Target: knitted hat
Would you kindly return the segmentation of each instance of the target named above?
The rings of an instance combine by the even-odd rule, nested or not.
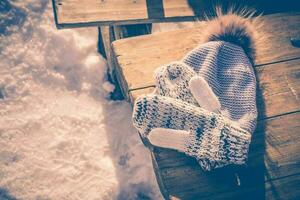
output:
[[[246,45],[247,43],[252,45],[247,23],[241,23],[241,17],[235,15],[230,23],[226,17],[226,24],[221,17],[212,23],[215,27],[219,21],[218,34],[210,33],[215,37],[208,37],[210,41],[200,45],[190,52],[180,61],[158,68],[155,74],[156,89],[155,94],[146,96],[142,98],[138,98],[135,105],[133,115],[133,123],[143,136],[148,138],[153,145],[174,149],[184,152],[188,155],[195,157],[199,162],[203,169],[208,170],[230,164],[242,164],[246,162],[247,154],[252,134],[255,128],[257,115],[256,102],[256,81],[251,59],[255,51]]]

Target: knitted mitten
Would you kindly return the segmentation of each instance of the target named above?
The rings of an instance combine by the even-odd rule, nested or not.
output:
[[[193,76],[189,82],[189,88],[193,96],[201,107],[212,112],[219,113],[221,113],[221,106],[220,102],[218,98],[214,93],[208,84],[205,80],[205,79],[199,76]]]
[[[191,78],[197,75],[195,71],[193,69],[182,62],[174,62],[164,66],[160,67],[155,71],[154,76],[156,88],[155,93],[162,96],[166,96],[171,97],[176,99],[180,99],[189,103],[191,103],[195,105],[198,105],[197,101],[194,98],[189,88],[189,82]]]
[[[139,97],[136,101],[133,114],[133,122],[135,126],[145,138],[153,128],[163,128],[186,131],[188,132],[182,132],[183,137],[182,138],[179,132],[179,137],[176,137],[177,145],[176,149],[196,158],[203,169],[208,170],[230,164],[244,164],[246,160],[251,137],[250,133],[242,129],[230,120],[219,114],[213,113],[196,106],[177,99],[155,95],[148,95],[143,97]]]
[[[196,76],[191,78],[189,82],[189,88],[191,92],[199,104],[202,108],[215,113],[220,113],[221,107],[220,103],[217,97],[213,92],[205,80],[202,77]],[[176,150],[183,151],[182,147],[184,146],[184,142],[189,136],[189,132],[181,130],[168,129],[160,128],[155,128],[149,133],[148,138],[152,145]],[[201,91],[198,90],[201,88]]]

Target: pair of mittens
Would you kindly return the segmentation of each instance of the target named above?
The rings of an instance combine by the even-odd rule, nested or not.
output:
[[[136,101],[133,114],[133,124],[139,131],[143,137],[147,137],[152,144],[156,146],[172,149],[182,152],[197,159],[201,167],[205,170],[209,170],[231,164],[236,164],[240,165],[246,162],[249,146],[251,139],[251,134],[238,127],[235,123],[225,118],[220,114],[209,111],[178,99],[153,94],[139,97]]]
[[[251,138],[251,134],[239,128],[238,124],[228,119],[225,119],[220,113],[221,106],[218,99],[204,79],[196,74],[191,68],[181,63],[174,63],[160,68],[155,72],[156,86],[156,95],[146,96],[137,100],[135,105],[133,118],[134,124],[139,130],[143,136],[148,138],[152,145],[176,150],[187,154],[196,158],[203,169],[207,170],[224,166],[230,164],[241,164],[245,163]]]

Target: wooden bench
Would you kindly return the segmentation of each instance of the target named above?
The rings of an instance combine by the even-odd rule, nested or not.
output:
[[[300,197],[300,154],[300,98],[300,48],[293,47],[290,42],[290,37],[294,37],[300,34],[300,13],[290,13],[264,16],[266,22],[265,31],[269,36],[266,42],[267,48],[259,49],[255,63],[257,79],[259,84],[258,95],[259,122],[253,140],[250,151],[248,167],[243,169],[238,169],[242,182],[241,188],[236,186],[234,179],[233,169],[227,168],[208,173],[202,171],[195,160],[175,151],[157,148],[153,149],[152,153],[153,163],[158,181],[165,198],[174,197],[182,199],[238,199],[242,197],[248,199],[260,199],[264,198],[271,199],[296,199]],[[198,45],[197,36],[205,26],[200,24],[194,28],[161,33],[120,40],[113,42],[115,57],[123,91],[127,91],[127,99],[132,103],[138,95],[153,92],[153,72],[157,67],[182,58],[186,53]]]
[[[151,148],[151,154],[157,180],[163,196],[167,199],[300,199],[300,99],[300,48],[293,47],[290,42],[290,37],[300,36],[300,13],[296,12],[263,16],[266,21],[265,31],[269,36],[266,42],[267,48],[259,49],[255,65],[258,84],[258,97],[259,120],[257,129],[252,140],[247,168],[224,168],[210,172],[203,172],[195,160],[175,151],[158,148]],[[123,39],[122,38],[134,35],[148,33],[149,26],[136,26],[131,34],[127,34],[131,31],[130,24],[190,20],[200,16],[205,6],[195,12],[195,8],[190,6],[197,1],[183,0],[154,0],[150,1],[142,0],[129,1],[105,0],[91,0],[81,1],[53,0],[57,28],[64,28],[90,26],[100,26],[101,33],[110,69],[111,75],[116,78],[126,99],[132,103],[138,95],[149,93],[153,91],[153,71],[158,67],[181,58],[198,44],[197,37],[206,26],[200,23],[193,28],[166,32]],[[237,170],[243,184],[238,188],[234,174]]]

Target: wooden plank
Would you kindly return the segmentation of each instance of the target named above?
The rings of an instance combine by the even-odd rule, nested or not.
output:
[[[276,181],[284,177],[290,187],[295,189],[298,184],[300,177],[294,180],[294,175],[300,173],[300,137],[299,133],[300,125],[300,112],[292,114],[274,118],[259,122],[257,130],[253,136],[252,143],[250,149],[248,166],[246,168],[236,169],[228,167],[210,172],[203,172],[195,160],[184,155],[171,150],[161,149],[157,148],[152,155],[156,164],[159,168],[155,170],[159,173],[165,188],[171,196],[182,199],[227,199],[234,199],[243,196],[250,199],[261,199],[256,196],[267,195],[269,199],[276,199],[275,197],[279,195],[285,199],[297,199],[299,192],[293,193],[293,189],[287,193],[288,189],[282,181]],[[234,172],[238,172],[242,183],[242,187],[236,187]]]
[[[287,177],[280,179],[270,181],[266,181],[266,182],[260,185],[252,186],[245,188],[238,188],[240,189],[234,188],[234,192],[222,193],[215,193],[212,195],[206,197],[200,196],[191,192],[189,196],[180,199],[191,199],[195,200],[199,199],[204,200],[209,199],[218,200],[222,200],[226,199],[231,200],[237,199],[235,200],[251,200],[255,199],[262,200],[266,199],[267,200],[294,200],[299,198],[300,194],[300,190],[298,189],[300,186],[300,175],[296,175],[291,177]],[[172,199],[179,199],[177,198],[171,195],[169,198]]]
[[[257,102],[259,114],[259,119],[260,119],[297,111],[300,110],[300,59],[296,59],[298,60],[288,61],[271,65],[263,66],[256,68],[256,75],[258,83],[257,98]]]
[[[289,0],[282,2],[275,2],[270,0],[256,1],[228,1],[212,2],[192,0],[83,0],[52,0],[56,24],[58,28],[82,27],[91,26],[113,25],[145,23],[164,22],[189,21],[203,18],[204,13],[210,14],[216,4],[226,8],[229,5],[235,5],[238,7],[250,7],[255,9],[259,12],[269,13],[283,11],[299,10],[299,2]]]
[[[113,42],[114,51],[118,61],[117,66],[120,70],[121,74],[118,75],[128,82],[128,88],[123,89],[125,90],[153,85],[153,71],[158,67],[169,63],[173,61],[182,59],[183,56],[198,45],[198,38],[205,26],[203,23],[198,23],[195,28],[179,30],[148,35],[120,40]],[[286,13],[284,14],[279,14],[264,16],[265,25],[263,30],[266,34],[265,47],[257,50],[257,54],[256,65],[262,65],[268,63],[277,62],[300,57],[300,48],[293,47],[290,43],[290,37],[294,37],[300,34],[300,13]]]
[[[91,26],[114,25],[128,24],[147,23],[166,21],[175,21],[194,20],[195,18],[192,9],[186,4],[181,5],[168,14],[167,18],[165,18],[164,13],[165,11],[162,0],[121,0],[87,0],[83,1],[79,0],[52,0],[55,14],[56,24],[58,28],[82,27]],[[179,12],[181,16],[177,16]],[[185,2],[185,0],[180,1]]]
[[[114,28],[111,26],[103,26],[99,27],[100,32],[99,33],[101,36],[102,40],[102,44],[104,48],[106,60],[107,60],[108,69],[107,71],[109,80],[113,83],[116,84],[114,91],[111,95],[110,97],[114,100],[119,100],[124,99],[124,95],[128,92],[123,90],[124,86],[122,87],[121,88],[122,84],[126,84],[123,79],[119,76],[116,75],[119,74],[118,69],[115,68],[115,63],[116,63],[114,54],[111,47],[112,41],[116,39],[115,37]],[[115,27],[115,28],[118,28],[119,27]],[[118,34],[117,37],[119,36]]]
[[[299,186],[300,188],[300,175],[295,175],[295,176],[269,181],[266,182],[260,185],[256,185],[240,188],[234,188],[233,191],[222,193],[217,193],[217,192],[212,195],[208,196],[199,195],[199,193],[194,193],[191,191],[189,191],[188,195],[183,196],[183,197],[171,195],[167,199],[180,199],[184,200],[185,199],[190,200],[188,199],[199,200],[222,200],[226,199],[231,200],[251,200],[255,199],[262,200],[266,199],[267,200],[294,200],[299,199],[300,193]],[[219,180],[222,181],[224,180]]]
[[[299,111],[300,109],[300,59],[289,61],[274,64],[270,65],[262,66],[256,68],[256,75],[258,83],[259,83],[257,93],[257,102],[259,114],[259,119],[265,118],[292,112]],[[153,90],[154,92],[154,87],[149,87],[144,89],[134,90],[129,92],[130,100],[132,103],[139,95],[151,93]]]
[[[292,200],[299,199],[300,195],[300,189],[299,191],[300,185],[300,175],[294,175],[296,176],[288,177],[268,182],[269,183],[265,184],[265,190],[266,194],[265,195],[265,199],[270,200],[278,200],[282,199],[287,200]]]
[[[146,0],[138,1],[134,1],[126,0],[122,1],[116,0],[105,1],[95,0],[87,0],[83,1],[79,0],[54,0],[55,9],[57,13],[57,20],[59,26],[65,26],[74,24],[78,24],[80,25],[92,23],[97,23],[97,26],[102,25],[109,25],[106,23],[113,21],[118,21],[136,19],[145,19],[149,16],[147,16]],[[130,7],[130,12],[127,11]]]
[[[149,31],[149,27],[146,25],[141,24],[139,25],[119,26],[103,26],[99,27],[100,31],[99,34],[101,35],[103,46],[104,46],[105,56],[107,60],[108,66],[108,72],[111,77],[114,69],[114,65],[112,61],[113,60],[112,55],[112,45],[111,45],[114,40],[117,40],[123,38],[131,37],[139,35],[147,34],[151,33]]]
[[[109,76],[112,76],[113,70],[114,64],[113,66],[112,59],[112,50],[111,45],[112,41],[114,41],[113,27],[109,26],[101,26],[103,27],[99,27],[101,36],[102,38],[102,42],[104,47],[106,59],[107,59],[108,71]]]

